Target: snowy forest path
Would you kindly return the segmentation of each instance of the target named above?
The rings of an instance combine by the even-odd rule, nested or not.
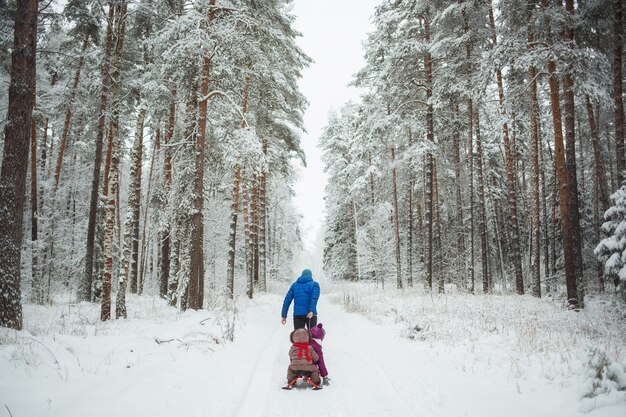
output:
[[[315,416],[336,416],[340,417],[365,416],[401,416],[416,415],[399,395],[391,379],[386,373],[378,358],[392,352],[385,352],[383,347],[372,340],[372,335],[377,333],[377,325],[356,314],[347,314],[338,306],[332,304],[323,297],[319,304],[319,319],[328,330],[328,337],[324,344],[324,353],[332,383],[319,392],[299,384],[290,392],[279,389],[286,383],[286,371],[289,363],[287,353],[290,346],[288,336],[292,329],[291,318],[285,326],[280,326],[277,313],[279,306],[266,317],[257,316],[258,321],[245,327],[236,341],[236,345],[249,347],[249,357],[257,359],[238,404],[233,417],[250,417]],[[260,331],[265,335],[254,344],[253,340]]]

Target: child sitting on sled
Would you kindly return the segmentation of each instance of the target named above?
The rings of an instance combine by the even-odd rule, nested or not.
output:
[[[317,364],[320,374],[323,379],[323,385],[329,385],[330,379],[328,376],[328,371],[325,364],[322,348],[322,342],[325,336],[325,331],[321,322],[315,326],[311,328],[310,333],[312,338],[311,345],[318,356]]]
[[[311,338],[309,332],[303,328],[294,330],[291,334],[290,338],[292,345],[289,350],[290,364],[288,368],[287,379],[288,385],[297,378],[296,371],[301,371],[310,372],[309,380],[318,386],[321,384],[319,369],[315,363],[319,359],[318,355],[311,344]]]

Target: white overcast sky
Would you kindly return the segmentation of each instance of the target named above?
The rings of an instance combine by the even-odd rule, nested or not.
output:
[[[318,147],[318,140],[322,130],[326,124],[329,111],[333,108],[338,108],[348,100],[359,98],[358,89],[346,86],[352,79],[352,75],[364,66],[362,43],[373,29],[370,19],[379,0],[295,0],[293,13],[297,16],[295,28],[303,34],[297,41],[300,46],[315,62],[303,72],[303,77],[300,82],[301,90],[309,102],[304,119],[307,132],[302,139],[302,146],[307,156],[307,167],[299,169],[300,177],[296,186],[296,205],[303,216],[303,231],[306,249],[313,250],[313,242],[324,220],[324,203],[323,196],[326,179],[320,157],[321,153]]]

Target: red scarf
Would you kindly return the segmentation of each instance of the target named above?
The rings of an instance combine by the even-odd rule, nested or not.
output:
[[[309,343],[304,342],[306,343],[293,343],[293,346],[295,346],[299,348],[298,355],[299,359],[303,357],[303,350],[304,352],[307,360],[311,362],[312,358],[308,351]]]

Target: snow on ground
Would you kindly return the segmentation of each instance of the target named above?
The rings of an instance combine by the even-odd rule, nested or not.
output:
[[[603,359],[619,381],[626,363],[626,321],[621,310],[607,301],[590,302],[589,309],[579,313],[566,311],[551,301],[513,296],[490,297],[459,295],[427,296],[416,291],[379,290],[364,286],[324,286],[318,316],[327,331],[324,350],[332,384],[317,392],[301,386],[286,392],[279,388],[285,383],[291,325],[281,326],[278,318],[283,294],[258,295],[251,301],[241,297],[235,305],[213,305],[211,310],[179,312],[155,297],[128,297],[130,319],[101,323],[98,306],[83,303],[42,307],[25,305],[25,331],[0,330],[0,417],[75,416],[261,417],[302,416],[443,417],[560,416],[621,417],[626,416],[626,388],[606,377],[586,379],[589,347],[599,348],[596,362]],[[597,396],[592,399],[582,399],[595,380]]]

